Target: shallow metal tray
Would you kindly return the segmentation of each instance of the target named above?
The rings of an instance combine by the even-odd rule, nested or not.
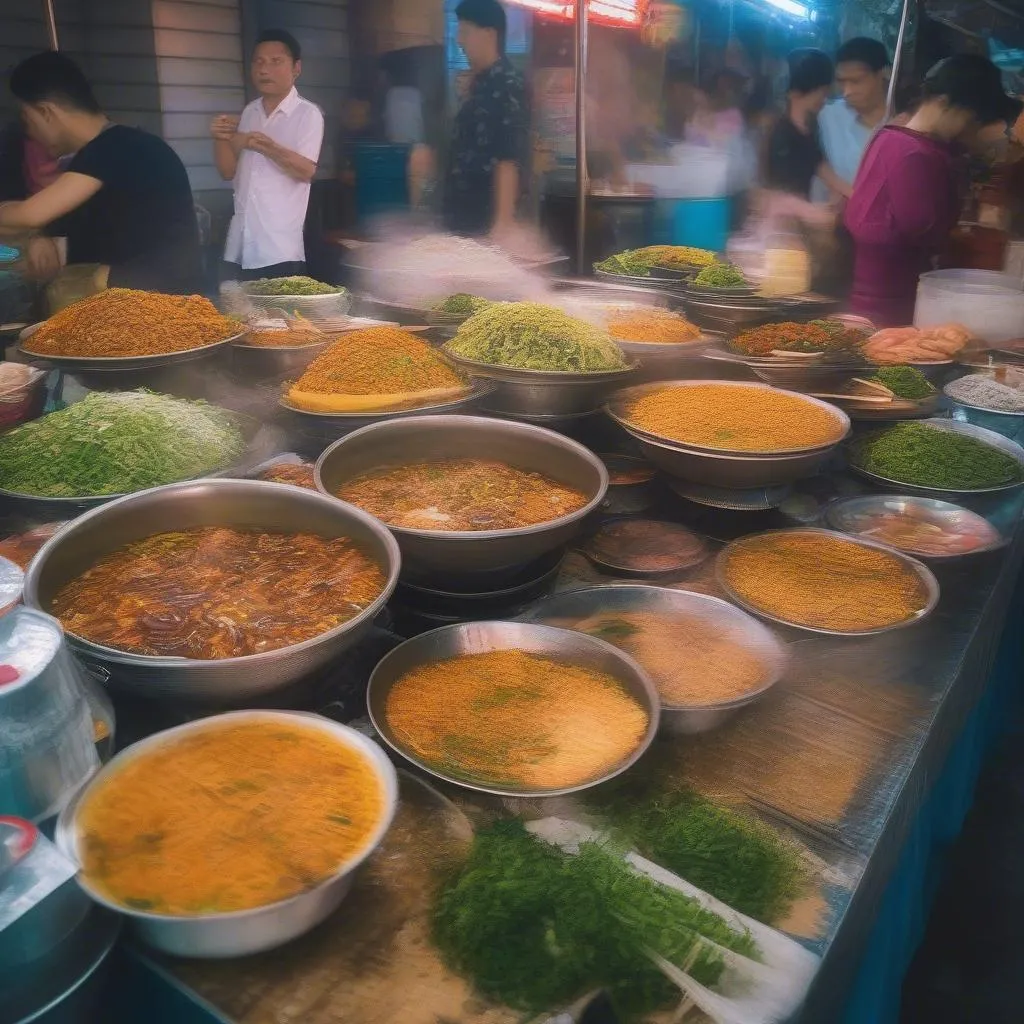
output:
[[[19,336],[17,351],[26,358],[33,361],[42,361],[67,371],[117,371],[155,368],[202,359],[212,356],[229,344],[235,343],[245,335],[244,330],[211,344],[178,352],[132,357],[88,357],[45,355],[33,352],[24,347],[24,342],[42,326],[42,322],[25,329]]]
[[[817,407],[833,416],[842,430],[836,438],[825,443],[800,448],[757,451],[715,448],[677,441],[646,430],[633,423],[626,414],[626,406],[630,402],[651,393],[667,389],[684,389],[711,386],[751,390],[776,391],[782,390],[763,383],[714,380],[670,380],[638,385],[616,392],[605,408],[608,415],[631,434],[647,438],[661,445],[688,453],[748,459],[766,458],[771,460],[830,450],[842,442],[851,430],[850,418],[840,409],[826,402],[798,392],[782,392]]]
[[[367,689],[367,705],[370,718],[381,737],[393,750],[434,777],[474,791],[514,797],[556,796],[585,790],[622,774],[641,757],[654,739],[660,721],[660,701],[653,683],[638,664],[613,645],[582,633],[532,623],[483,621],[446,626],[421,635],[405,642],[386,655],[373,672]],[[387,720],[386,707],[389,692],[405,674],[419,666],[466,655],[512,649],[567,662],[611,675],[643,706],[648,716],[648,725],[643,737],[629,756],[597,777],[579,785],[555,789],[533,790],[523,787],[478,784],[441,770],[419,758],[396,737]]]
[[[831,530],[809,527],[799,527],[794,529],[764,531],[746,536],[726,546],[719,554],[716,560],[716,579],[729,599],[748,611],[764,619],[796,629],[826,635],[846,637],[877,635],[908,627],[919,622],[929,615],[937,605],[940,594],[939,584],[931,570],[917,559],[887,545]],[[736,593],[726,580],[724,568],[730,552],[735,545],[752,538],[781,534],[793,535],[798,534],[820,534],[884,552],[897,559],[916,574],[925,586],[927,596],[925,606],[908,619],[880,628],[851,631],[836,630],[797,623],[778,617],[747,601]]]
[[[855,465],[851,459],[848,466],[852,472],[889,490],[897,489],[906,493],[928,497],[940,497],[961,494],[987,494],[1013,490],[1024,485],[1024,480],[994,487],[969,489],[950,487],[936,487],[914,484],[879,475]],[[1024,447],[997,432],[971,424],[949,419],[932,418],[918,421],[923,425],[972,437],[1013,457],[1024,468]]]
[[[946,561],[963,558],[999,549],[1009,542],[991,522],[976,513],[953,503],[930,498],[901,495],[866,495],[832,501],[825,510],[825,519],[830,527],[857,539],[872,540],[924,560]],[[933,553],[895,545],[875,538],[866,537],[857,531],[855,523],[857,516],[874,513],[904,514],[911,509],[917,509],[927,513],[932,519],[940,519],[953,526],[966,522],[982,527],[990,533],[991,541],[968,551],[947,554]]]

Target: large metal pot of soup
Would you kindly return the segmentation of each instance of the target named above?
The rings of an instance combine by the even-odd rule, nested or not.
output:
[[[24,602],[61,619],[70,645],[83,659],[110,671],[110,684],[141,696],[236,704],[264,695],[302,679],[334,659],[366,633],[396,585],[400,562],[398,546],[386,527],[365,512],[310,490],[260,481],[208,479],[147,490],[109,503],[74,520],[42,548],[30,566],[24,586]]]
[[[317,462],[314,479],[322,492],[355,504],[381,519],[397,537],[408,576],[436,580],[498,572],[527,563],[571,541],[588,515],[600,507],[608,486],[608,474],[600,459],[580,444],[545,428],[511,421],[458,415],[407,418],[374,424],[351,433],[328,448]]]

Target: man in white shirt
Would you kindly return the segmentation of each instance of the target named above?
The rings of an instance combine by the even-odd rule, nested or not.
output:
[[[890,73],[888,52],[880,41],[862,37],[849,40],[840,47],[836,56],[836,82],[843,96],[824,108],[818,118],[819,133],[825,156],[839,178],[852,185],[868,142],[884,122]],[[827,191],[816,182],[814,199],[827,200]]]
[[[315,174],[324,134],[324,119],[319,107],[300,96],[294,85],[301,72],[301,52],[297,40],[286,31],[269,29],[258,38],[251,65],[252,81],[261,97],[246,106],[240,118],[220,114],[211,124],[216,167],[225,180],[234,181],[234,213],[228,233],[225,259],[240,280],[303,274],[305,269],[303,230],[312,179]]]

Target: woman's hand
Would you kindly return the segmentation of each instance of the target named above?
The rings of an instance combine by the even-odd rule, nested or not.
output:
[[[25,258],[28,277],[33,280],[45,283],[50,281],[57,276],[61,269],[61,257],[56,244],[53,239],[45,236],[36,236],[29,240],[25,248]]]

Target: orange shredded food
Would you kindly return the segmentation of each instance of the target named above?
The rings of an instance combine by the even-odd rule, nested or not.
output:
[[[642,343],[686,343],[702,338],[701,330],[683,317],[669,311],[653,308],[645,310],[624,310],[613,314],[608,323],[608,330],[612,337],[620,341]]]
[[[517,529],[556,519],[582,508],[589,500],[584,493],[536,472],[525,471],[495,460],[469,459],[448,459],[375,469],[349,480],[337,491],[337,497],[356,505],[390,525],[404,528],[449,531],[467,531]]]
[[[382,409],[421,404],[457,397],[468,390],[468,379],[426,342],[408,332],[393,327],[376,327],[344,334],[313,361],[299,380],[288,389],[286,396],[290,404],[309,411],[356,411]]]
[[[289,484],[307,489],[316,490],[314,475],[314,468],[311,464],[305,463],[298,464],[280,463],[263,470],[259,475],[259,479],[271,482]]]
[[[492,784],[519,785],[533,789],[556,789],[582,784],[605,773],[629,757],[643,738],[649,718],[641,704],[611,675],[517,650],[503,650],[469,655],[417,667],[399,679],[388,695],[384,714],[399,743],[426,762],[458,778]]]
[[[210,660],[252,655],[285,647],[313,638],[348,621],[374,601],[385,587],[385,577],[379,566],[347,539],[216,527],[157,534],[132,543],[104,557],[57,592],[51,610],[69,632],[95,643],[134,653]]]
[[[247,910],[289,898],[318,885],[362,852],[384,813],[384,792],[373,766],[362,752],[314,725],[276,720],[213,723],[184,737],[172,738],[131,760],[85,797],[78,816],[82,834],[83,870],[86,880],[114,902],[133,909],[174,916]]]
[[[748,537],[733,543],[724,559],[724,579],[739,597],[762,612],[799,625],[848,632],[862,632],[888,627],[915,617],[927,606],[927,589],[921,578],[895,555],[837,536],[793,530]]]
[[[710,382],[705,385],[690,387],[665,386],[635,399],[627,406],[625,417],[629,423],[646,432],[685,444],[727,451],[780,451],[813,447],[839,441],[843,432],[842,421],[822,407],[798,396],[770,388],[728,386]]]
[[[130,357],[173,353],[203,347],[237,334],[241,329],[237,322],[220,314],[209,300],[200,295],[180,296],[113,287],[73,303],[45,321],[22,345],[26,351],[43,356],[102,357]]]

